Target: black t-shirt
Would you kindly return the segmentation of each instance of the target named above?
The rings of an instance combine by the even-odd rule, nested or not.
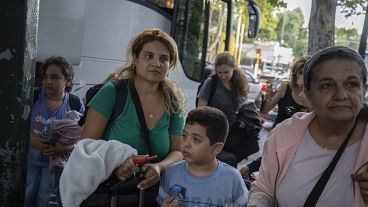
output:
[[[280,99],[280,100],[278,103],[278,113],[275,122],[273,126],[274,127],[279,123],[283,121],[288,118],[292,117],[296,112],[304,112],[308,110],[303,106],[296,103],[292,96],[292,91],[289,85],[288,84],[284,97]]]

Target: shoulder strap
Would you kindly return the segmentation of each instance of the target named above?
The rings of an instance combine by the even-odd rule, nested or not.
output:
[[[215,75],[210,76],[212,80],[211,88],[210,93],[209,99],[208,100],[208,104],[209,104],[214,95],[215,91],[216,92],[218,77],[215,73]]]
[[[37,87],[38,88],[34,88],[33,101],[33,106],[37,100],[39,95],[41,91],[41,88]]]
[[[318,200],[324,189],[334,169],[342,154],[345,149],[348,142],[355,128],[357,123],[357,119],[356,119],[353,127],[350,131],[342,144],[339,148],[331,162],[317,182],[308,197],[303,206],[304,207],[314,207],[318,201]]]
[[[149,131],[146,125],[146,123],[142,106],[136,89],[134,84],[135,83],[131,84],[132,94],[133,101],[135,105],[136,111],[141,127],[144,139],[146,140],[149,151],[149,155],[152,156],[153,154],[151,147],[151,143],[149,137]]]
[[[81,106],[81,102],[79,98],[79,97],[73,94],[69,93],[69,103],[71,110],[80,111],[82,104]]]
[[[116,97],[114,107],[112,113],[110,117],[109,123],[111,123],[113,121],[123,112],[127,97],[128,93],[128,87],[127,89],[128,83],[127,85],[127,80],[123,79],[119,80],[116,80],[112,81],[113,84],[115,88]]]

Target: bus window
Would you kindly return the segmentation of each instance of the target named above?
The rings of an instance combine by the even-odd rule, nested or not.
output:
[[[184,1],[180,1],[178,5],[176,17],[174,37],[178,44],[180,58],[185,74],[191,79],[197,81],[201,81],[204,66],[206,62],[212,62],[217,54],[224,51],[227,25],[227,16],[229,13],[227,10],[229,2],[218,0],[211,1],[205,0],[186,0]]]
[[[146,1],[154,4],[162,8],[174,9],[174,0],[148,0]]]
[[[210,10],[209,21],[208,39],[207,48],[207,52],[206,61],[209,62],[214,63],[215,61],[216,55],[224,51],[225,49],[225,40],[227,17],[227,3],[226,3],[222,1],[215,1],[211,6]]]

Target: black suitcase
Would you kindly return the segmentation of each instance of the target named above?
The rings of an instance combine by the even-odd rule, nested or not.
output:
[[[137,185],[141,180],[141,178],[134,178],[124,182],[119,180],[116,176],[111,176],[109,179],[99,185],[95,192],[82,202],[80,206],[83,207],[117,207],[115,206],[124,207],[150,207],[157,206],[156,198],[158,194],[158,185],[149,188],[144,190],[138,190]]]

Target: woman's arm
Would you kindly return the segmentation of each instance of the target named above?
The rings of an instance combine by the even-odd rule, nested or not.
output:
[[[88,138],[95,139],[99,139],[103,136],[104,132],[109,120],[104,116],[93,108],[89,108],[88,111],[86,119],[81,135],[81,139]]]
[[[143,171],[145,171],[144,180],[138,184],[138,187],[143,189],[147,188],[156,184],[160,181],[161,177],[160,175],[162,174],[167,167],[173,164],[182,160],[183,158],[182,152],[183,142],[182,136],[176,135],[171,135],[170,138],[170,151],[166,157],[161,161],[160,162],[146,165],[143,167]]]
[[[261,108],[261,113],[266,113],[273,109],[284,96],[288,85],[288,83],[284,82],[286,83],[282,83],[276,92],[272,97],[265,97],[267,98],[263,100]]]

